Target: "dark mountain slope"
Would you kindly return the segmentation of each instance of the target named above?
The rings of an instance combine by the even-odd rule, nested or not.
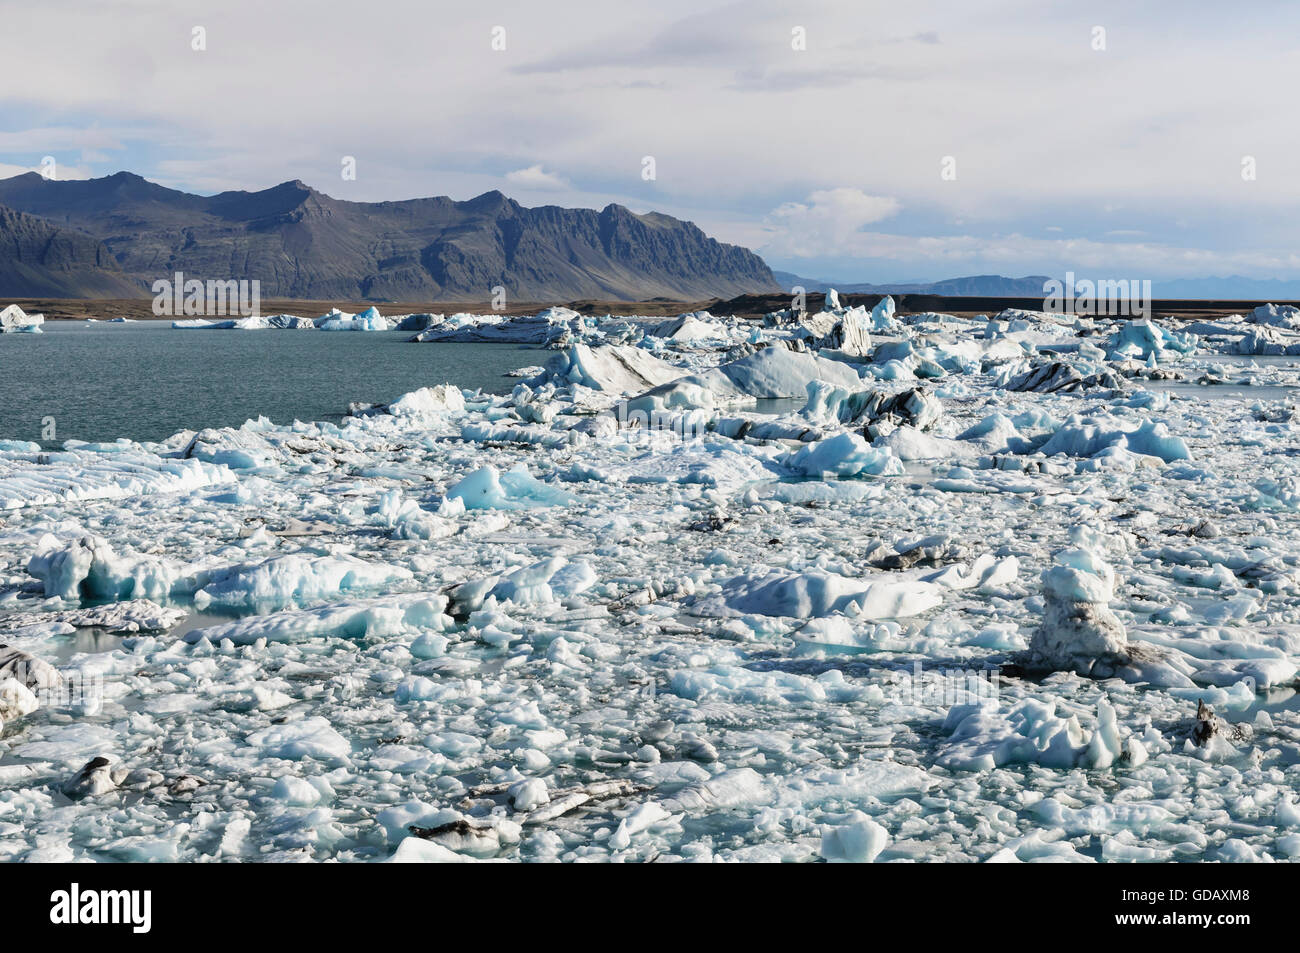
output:
[[[89,235],[70,229],[58,227],[40,218],[0,207],[0,292],[9,297],[129,297],[141,294],[144,287],[125,276],[105,245]]]
[[[190,279],[260,279],[262,297],[392,300],[481,300],[501,285],[512,300],[563,301],[585,298],[636,300],[663,296],[692,301],[776,289],[777,283],[763,261],[747,249],[715,242],[693,224],[656,213],[638,215],[616,204],[603,209],[525,208],[495,190],[462,203],[444,197],[377,203],[339,201],[294,180],[260,192],[228,192],[205,198],[167,189],[128,173],[80,182],[56,182],[32,173],[0,181],[0,203],[62,225],[77,228],[103,241],[126,275],[145,287],[180,270]]]

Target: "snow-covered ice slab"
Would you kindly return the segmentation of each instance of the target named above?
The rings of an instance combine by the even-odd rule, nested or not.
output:
[[[825,381],[839,387],[858,389],[862,383],[856,371],[846,364],[801,351],[773,345],[751,355],[710,370],[655,387],[629,402],[629,408],[636,410],[665,410],[748,403],[759,400],[803,398],[807,393],[809,384],[815,381]]]
[[[255,616],[191,630],[184,635],[185,642],[192,643],[203,641],[218,644],[228,640],[235,645],[300,641],[324,638],[356,639],[366,637],[386,637],[425,630],[440,632],[453,621],[443,614],[447,604],[447,597],[439,594],[411,593],[396,597],[383,597],[308,610],[285,611]]]
[[[234,481],[234,475],[226,467],[195,460],[169,459],[135,448],[112,452],[65,451],[41,453],[34,447],[28,452],[0,452],[0,509],[9,510],[78,501],[117,499],[148,494],[170,494],[197,490]]]
[[[604,345],[593,348],[579,342],[549,361],[543,374],[536,379],[537,383],[548,381],[560,384],[578,384],[599,391],[623,395],[635,394],[675,379],[681,375],[680,370],[640,348],[614,345]]]

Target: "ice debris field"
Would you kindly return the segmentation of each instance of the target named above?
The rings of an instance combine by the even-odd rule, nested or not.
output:
[[[1217,322],[1127,320],[1017,311],[976,318],[840,307],[832,293],[827,311],[746,321],[699,312],[672,319],[592,318],[556,308],[535,316],[421,316],[407,326],[422,340],[516,341],[534,346],[512,394],[497,397],[436,382],[384,405],[354,406],[344,421],[182,432],[161,443],[0,444],[0,860],[687,861],[1278,861],[1300,855],[1300,717],[1295,690],[1300,644],[1300,457],[1294,388],[1299,387],[1300,311],[1270,306]],[[387,329],[387,318],[336,313],[319,330]],[[255,329],[299,328],[288,318],[262,319]]]

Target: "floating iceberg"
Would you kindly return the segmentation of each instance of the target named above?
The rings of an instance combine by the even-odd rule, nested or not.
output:
[[[1072,365],[1059,362],[1049,362],[1029,369],[1008,379],[1004,385],[1007,390],[1023,392],[1030,391],[1045,393],[1080,393],[1096,389],[1124,390],[1124,382],[1111,370],[1103,370],[1086,374]]]
[[[809,571],[797,574],[781,573],[751,574],[734,578],[723,585],[721,600],[705,600],[698,604],[696,611],[706,614],[732,612],[805,619],[826,617],[836,612],[860,619],[889,619],[916,615],[938,606],[942,601],[942,587],[914,579],[895,579],[885,575],[869,578],[854,578],[823,571]]]
[[[258,315],[220,320],[194,318],[174,320],[171,324],[172,329],[187,330],[264,330],[271,329],[312,330],[318,326],[312,319],[285,314],[267,316]]]
[[[466,509],[490,509],[513,510],[569,505],[577,501],[571,494],[541,482],[532,477],[523,463],[501,474],[496,467],[489,465],[473,472],[458,482],[447,491],[446,498],[462,500]]]
[[[819,478],[843,478],[864,475],[898,475],[904,472],[903,464],[886,448],[874,448],[857,434],[844,433],[806,445],[778,460],[779,464],[801,476]]]
[[[167,600],[183,575],[178,567],[168,561],[149,557],[119,556],[107,540],[94,536],[84,536],[65,542],[47,533],[39,542],[37,551],[27,563],[27,572],[42,582],[45,595],[70,601]]]
[[[708,311],[700,311],[681,315],[676,318],[648,326],[645,330],[646,335],[679,344],[693,344],[705,342],[730,343],[735,336],[733,330],[726,325],[718,321]]]
[[[1154,354],[1159,357],[1162,352],[1171,352],[1177,354],[1190,354],[1196,351],[1199,342],[1194,334],[1173,332],[1148,319],[1128,321],[1109,338],[1107,349],[1113,356],[1146,358]]]
[[[678,370],[643,349],[628,346],[606,345],[594,347],[578,343],[547,361],[544,373],[530,382],[535,386],[549,381],[558,385],[577,384],[605,393],[617,395],[635,394],[676,379],[681,374]]]
[[[262,641],[269,643],[284,643],[329,638],[355,639],[368,638],[385,638],[422,631],[441,632],[453,623],[444,613],[448,599],[441,594],[411,593],[395,597],[382,597],[306,610],[290,610],[249,617],[189,631],[183,637],[187,643],[208,642],[215,645],[227,640],[236,645],[252,645]]]
[[[464,396],[460,389],[449,384],[427,387],[404,395],[385,407],[387,413],[397,417],[418,417],[436,414],[459,413],[464,411],[466,406]]]
[[[779,346],[769,346],[751,355],[699,374],[691,375],[653,388],[628,402],[630,410],[658,411],[742,404],[764,399],[804,398],[811,382],[819,380],[847,389],[856,389],[862,380],[848,364]]]
[[[899,426],[906,426],[923,431],[931,429],[939,420],[943,413],[941,401],[920,387],[896,393],[874,390],[850,390],[817,380],[809,383],[807,402],[800,413],[814,422],[835,421],[848,424],[862,423],[873,437],[881,435]]]
[[[288,606],[297,606],[340,597],[351,593],[371,591],[412,579],[412,573],[403,567],[365,561],[346,555],[316,556],[304,554],[285,554],[257,563],[241,565],[211,573],[211,581],[194,593],[194,603],[199,609],[248,610],[272,612]]]
[[[323,331],[385,331],[390,330],[388,323],[373,306],[357,314],[351,314],[335,309],[315,321],[316,328]]]
[[[1110,675],[1129,662],[1126,629],[1107,605],[1114,597],[1115,578],[1113,569],[1095,552],[1085,549],[1072,549],[1056,554],[1056,564],[1043,573],[1044,620],[1031,639],[1027,664],[1031,667],[1091,674],[1095,671]]]
[[[871,313],[864,308],[858,307],[839,312],[824,312],[819,315],[806,317],[802,323],[802,338],[811,349],[826,349],[848,358],[859,359],[867,357],[871,351],[870,333],[876,326],[873,322]]]
[[[1300,308],[1290,305],[1278,305],[1270,303],[1258,306],[1251,312],[1248,319],[1254,323],[1286,328],[1292,330],[1300,331]]]
[[[522,316],[457,314],[431,324],[410,340],[414,343],[513,343],[543,347],[565,347],[574,342],[593,341],[603,338],[605,334],[597,330],[592,320],[568,308],[556,307],[546,309],[535,315]]]
[[[1058,453],[1078,457],[1097,457],[1110,451],[1126,450],[1166,462],[1191,459],[1190,451],[1182,438],[1170,434],[1166,423],[1147,420],[1139,424],[1115,418],[1071,416],[1040,449],[1047,457]]]
[[[44,318],[41,314],[27,315],[18,305],[14,304],[6,307],[0,311],[0,333],[40,333]]]
[[[1047,768],[1068,769],[1078,766],[1101,769],[1122,765],[1137,767],[1146,759],[1147,753],[1141,739],[1123,732],[1117,722],[1115,708],[1104,700],[1098,704],[1095,728],[1084,729],[1076,715],[1062,716],[1057,713],[1055,703],[1026,700],[1005,714],[979,704],[958,705],[950,709],[944,728],[952,733],[939,758],[939,763],[950,770],[986,771],[1012,764],[1037,764]]]

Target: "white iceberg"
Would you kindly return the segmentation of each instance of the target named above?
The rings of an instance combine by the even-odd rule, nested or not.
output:
[[[780,346],[769,346],[738,360],[655,387],[628,402],[628,409],[651,412],[742,404],[765,399],[789,399],[806,397],[811,382],[820,380],[853,391],[861,385],[861,379],[850,365],[801,351],[796,351]]]
[[[570,505],[577,500],[570,494],[534,479],[522,463],[503,473],[490,464],[466,476],[447,491],[446,498],[462,500],[466,509],[495,509],[508,510]]]
[[[0,310],[0,333],[40,333],[44,318],[43,314],[28,315],[15,303]]]

